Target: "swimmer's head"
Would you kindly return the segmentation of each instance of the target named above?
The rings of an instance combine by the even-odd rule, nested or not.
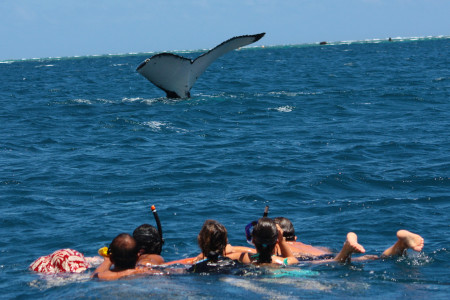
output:
[[[252,240],[258,253],[259,253],[258,263],[269,263],[272,261],[271,257],[278,239],[278,233],[277,229],[276,224],[272,219],[263,217],[259,219],[253,230],[252,235]]]
[[[294,241],[296,240],[294,227],[292,223],[289,219],[282,217],[276,217],[278,218],[274,218],[275,223],[279,225],[283,231],[283,237],[284,237],[286,241]]]
[[[217,221],[213,220],[206,220],[198,236],[198,244],[201,250],[204,257],[208,258],[212,260],[217,260],[217,257],[224,254],[226,246],[228,242],[227,235],[227,231],[225,227]]]
[[[147,224],[143,224],[136,228],[133,233],[133,236],[137,243],[139,250],[142,254],[155,254],[160,255],[162,250],[162,241],[159,234],[158,230],[154,226]]]
[[[134,238],[130,235],[126,233],[122,233],[115,237],[111,243],[108,250],[108,254],[112,262],[117,269],[131,269],[135,267],[138,257],[138,249],[137,244]]]

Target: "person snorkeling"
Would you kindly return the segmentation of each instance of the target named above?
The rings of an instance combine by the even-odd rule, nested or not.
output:
[[[135,239],[130,235],[126,233],[121,233],[114,238],[109,246],[107,255],[104,259],[103,263],[96,269],[91,277],[107,281],[116,280],[125,277],[138,274],[161,274],[161,271],[150,269],[152,268],[143,268],[137,267],[139,248]]]
[[[206,220],[203,225],[197,237],[198,244],[201,252],[193,261],[193,265],[188,270],[188,272],[201,273],[230,273],[236,270],[237,263],[229,258],[226,251],[231,251],[232,246],[228,244],[227,230],[222,224],[214,220]]]
[[[257,253],[256,255],[251,255],[247,253],[241,254],[238,259],[240,262],[248,264],[250,263],[261,264],[280,264],[287,265],[299,263],[299,260],[293,255],[292,246],[287,243],[283,230],[274,220],[264,217],[259,219],[252,231],[252,242],[255,246]],[[319,263],[324,262],[336,261],[339,262],[349,262],[353,253],[364,253],[365,249],[358,243],[356,234],[349,232],[341,250],[335,257],[323,257],[315,262]],[[367,256],[360,259],[373,259],[373,256]],[[232,259],[236,259],[234,255]]]
[[[254,249],[246,247],[232,246],[228,243],[228,238],[227,231],[224,225],[214,220],[207,219],[204,223],[197,237],[197,240],[201,253],[195,257],[188,258],[169,262],[164,265],[167,266],[177,264],[192,265],[187,270],[187,272],[194,273],[234,273],[239,272],[239,263],[230,258],[231,253],[239,253],[247,251],[254,251]]]
[[[214,220],[206,220],[201,229],[197,237],[198,245],[201,250],[201,254],[197,255],[197,260],[206,259],[216,262],[221,255],[223,258],[226,254],[226,248],[228,244],[227,230],[222,224]]]
[[[133,233],[133,237],[137,243],[138,251],[138,258],[137,265],[145,266],[152,265],[160,265],[164,263],[164,258],[160,255],[162,250],[163,242],[160,236],[159,232],[154,226],[147,224],[142,224],[135,229]]]
[[[232,259],[236,259],[245,264],[270,264],[279,265],[281,264],[286,265],[298,263],[298,260],[294,257],[292,252],[283,237],[283,230],[271,218],[263,217],[258,220],[252,231],[252,242],[255,246],[257,254],[253,254],[248,252],[242,253],[233,253],[227,256]],[[276,255],[276,245],[280,250],[280,256]]]
[[[215,220],[207,219],[204,223],[197,237],[197,240],[201,253],[195,257],[186,258],[166,263],[165,265],[180,264],[192,264],[207,259],[211,261],[216,261],[220,257],[227,257],[231,254],[245,252],[256,253],[256,250],[252,248],[243,246],[233,246],[228,243],[228,238],[227,231],[224,225]]]
[[[317,262],[328,262],[333,260],[339,262],[350,262],[354,253],[365,253],[364,247],[358,243],[357,235],[353,232],[349,232],[346,237],[344,244],[340,252],[336,255],[333,254],[325,248],[324,249],[307,245],[297,241],[293,224],[289,219],[282,217],[278,217],[273,220],[283,229],[283,237],[293,253],[299,260],[313,260]],[[386,258],[392,256],[400,256],[404,254],[407,249],[411,249],[417,252],[421,251],[424,245],[424,239],[419,235],[406,230],[399,230],[397,233],[397,242],[382,253],[381,258]],[[359,261],[380,258],[376,255],[367,255],[355,258],[352,260]]]
[[[233,246],[228,243],[227,231],[225,227],[220,223],[214,220],[206,220],[201,229],[197,238],[199,246],[202,252],[197,256],[197,260],[208,258],[213,260],[216,256],[226,256],[233,253],[240,253],[245,252],[256,253],[255,249],[247,247],[241,246]]]
[[[295,230],[293,225],[291,221],[284,217],[277,217],[272,220],[282,228],[284,240],[286,241],[294,255],[296,257],[301,260],[305,260],[320,259],[330,258],[334,257],[333,253],[329,249],[322,247],[317,247],[300,242],[295,234]]]
[[[92,277],[101,279],[102,280],[116,280],[123,277],[135,274],[139,271],[135,268],[138,258],[138,252],[139,250],[135,239],[130,235],[126,233],[121,233],[113,239],[108,249],[108,256],[104,257],[104,261],[94,272]]]

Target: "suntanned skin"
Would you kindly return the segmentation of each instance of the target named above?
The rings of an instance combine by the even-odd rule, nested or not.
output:
[[[419,235],[406,230],[398,230],[397,235],[398,240],[395,244],[384,251],[381,257],[385,257],[399,255],[403,255],[404,251],[408,249],[411,249],[417,252],[419,252],[423,249],[424,245],[424,239]]]
[[[227,244],[225,251],[223,255],[225,257],[229,257],[230,259],[230,255],[237,253],[239,254],[244,253],[248,253],[255,254],[256,252],[257,251],[253,248],[241,246],[232,246],[231,244]],[[203,253],[200,253],[196,258],[195,256],[193,263],[205,259]]]
[[[256,250],[253,248],[241,246],[233,246],[228,243],[222,255],[233,260],[238,260],[244,263],[251,263],[252,261],[251,254],[255,254]],[[277,225],[278,233],[278,238],[279,248],[281,249],[282,257],[278,256],[273,256],[272,260],[274,264],[279,265],[285,263],[286,257],[288,264],[293,264],[299,262],[293,255],[283,238],[283,232],[281,228]],[[178,263],[187,264],[192,264],[205,258],[202,253],[196,257],[188,258],[169,262],[164,265],[169,265]]]
[[[317,247],[310,245],[297,241],[297,237],[295,237],[295,241],[286,241],[295,257],[302,257],[313,258],[319,256],[330,254],[332,254],[332,252],[327,249],[323,247]],[[280,253],[279,249],[277,247],[277,253]]]
[[[152,265],[161,265],[165,263],[164,259],[162,256],[155,254],[139,254],[139,259],[138,257],[137,265],[143,265],[141,266]]]
[[[336,257],[331,259],[327,259],[312,261],[313,263],[317,263],[332,262],[332,261],[344,263],[346,262],[350,262],[351,258],[351,255],[355,253],[365,253],[365,250],[363,246],[358,243],[356,234],[350,231],[347,235],[346,240],[344,243],[343,247]],[[287,243],[286,243],[291,250],[292,246]],[[367,257],[364,259],[372,259],[368,257]],[[328,253],[323,253],[326,254],[330,254]]]
[[[227,244],[225,251],[226,254],[246,252],[252,253],[256,253],[256,250],[253,248],[242,246],[232,246],[231,244]]]
[[[276,225],[278,233],[277,241],[277,245],[281,252],[281,256],[275,256],[277,247],[274,248],[274,256],[272,256],[272,265],[278,265],[287,263],[288,265],[298,263],[298,260],[294,257],[292,252],[289,246],[286,242],[283,236],[283,231],[279,225]],[[255,259],[252,257],[252,253],[248,252],[244,252],[240,253],[232,253],[226,256],[231,259],[240,261],[241,263],[248,264],[254,263]]]
[[[240,254],[244,252],[252,253],[256,253],[256,250],[253,248],[242,246],[232,246],[231,244],[227,244],[225,251],[222,255],[223,256],[228,258],[231,254],[236,253]],[[193,264],[204,259],[205,259],[203,253],[201,253],[195,257],[188,258],[172,261],[165,263],[163,264],[165,265],[180,264]]]
[[[123,277],[128,276],[135,274],[139,272],[139,270],[133,269],[119,269],[115,268],[112,270],[110,269],[113,264],[110,259],[109,257],[105,257],[103,262],[94,272],[92,277],[96,277],[102,280],[110,281],[111,280],[116,280]]]
[[[290,247],[295,257],[302,258],[313,258],[326,255],[332,254],[331,250],[325,247],[321,247],[309,245],[302,242],[298,240],[298,237],[294,235],[293,238],[285,239]],[[292,223],[288,218],[278,217],[274,219],[282,228],[284,230],[293,231],[288,235],[291,236],[294,232],[294,228]],[[277,253],[280,253],[278,249]]]
[[[136,242],[134,238],[128,234],[122,233],[115,238],[110,246],[110,249],[114,249],[109,257],[105,257],[103,262],[94,272],[92,276],[100,279],[101,280],[116,280],[128,276],[140,273],[147,273],[151,274],[157,272],[148,268],[136,268],[136,263],[138,260],[138,253],[136,249]],[[117,250],[120,250],[116,253],[121,253],[121,251],[125,251],[126,255],[130,255],[124,263],[123,259],[115,261],[116,257],[113,252]]]
[[[352,232],[348,232],[346,240],[344,243],[343,247],[339,253],[334,259],[336,261],[344,263],[350,260],[353,253],[365,253],[365,250],[363,246],[358,243],[356,234]]]
[[[242,252],[256,253],[256,250],[253,248],[242,246],[232,246],[231,244],[227,244],[224,253],[222,253],[222,256],[227,257],[232,254],[235,253],[244,253]],[[164,265],[183,264],[187,265],[189,264],[193,264],[206,258],[205,257],[202,252],[200,254],[195,257],[193,257],[177,260],[164,263]]]
[[[113,264],[109,258],[110,257],[105,257],[103,263],[96,269],[91,277],[96,277],[101,280],[110,281],[119,279],[125,277],[138,274],[159,274],[162,272],[146,268],[144,269],[140,268],[128,269],[116,269],[118,268],[111,269]]]
[[[197,260],[198,262],[197,257],[189,257],[191,258],[186,258],[177,260],[164,263],[163,266],[167,266],[175,264],[180,264],[189,265],[195,263]]]
[[[385,250],[381,256],[384,257],[398,255],[402,255],[406,249],[412,249],[415,251],[421,251],[424,245],[424,240],[420,235],[404,230],[398,230],[397,235],[398,241],[392,246]],[[329,261],[329,259],[320,260],[320,257],[332,253],[329,249],[321,247],[316,247],[297,241],[297,236],[294,236],[294,240],[288,241],[287,242],[294,256],[300,259],[306,258],[307,259],[319,259],[315,262]],[[358,243],[356,233],[349,232],[343,247],[337,256],[333,260],[341,262],[350,261],[352,253],[365,253],[364,247]],[[287,218],[280,217],[276,220],[294,232],[293,225]],[[378,259],[379,257],[375,255],[365,255],[353,259],[359,261],[371,259]],[[277,249],[276,253],[279,254],[281,250]]]
[[[396,243],[384,251],[380,258],[392,256],[402,256],[405,250],[410,249],[418,252],[422,250],[424,246],[424,239],[419,235],[406,230],[400,230],[396,233],[398,239]],[[312,263],[322,263],[336,261],[334,262],[346,263],[352,261],[352,254],[356,253],[360,254],[365,253],[364,247],[358,243],[357,235],[353,232],[349,232],[346,237],[343,247],[334,259],[328,259],[312,261]],[[285,259],[288,258],[288,264],[294,264],[299,262],[296,258],[297,253],[292,250],[297,246],[293,243],[300,243],[298,242],[286,242],[282,235],[282,230],[277,224],[278,234],[278,239],[274,254],[281,253],[281,256],[272,256],[273,264],[283,264]],[[231,259],[236,260],[248,264],[254,262],[250,255],[256,253],[255,249],[247,247],[235,246],[228,244],[223,255]],[[195,257],[165,263],[168,265],[178,263],[191,264],[204,259],[203,253]],[[311,250],[307,254],[321,253],[316,255],[330,254],[330,252],[308,245],[301,243]],[[364,255],[364,256],[353,258],[353,261],[359,261],[379,259],[378,255]]]
[[[392,256],[402,256],[407,249],[411,249],[417,252],[419,252],[423,249],[424,245],[424,239],[419,235],[406,230],[397,230],[397,236],[398,240],[394,245],[385,250],[381,256],[381,258],[384,258]],[[352,258],[350,257],[354,253],[365,253],[364,247],[358,243],[356,234],[352,232],[347,234],[347,238],[342,249],[339,253],[334,259],[313,261],[313,263],[319,263],[326,262],[335,261],[343,263],[350,262]],[[355,261],[359,261],[379,259],[378,255],[367,255],[353,259]]]
[[[297,241],[297,237],[295,237],[296,241],[287,241],[288,245],[292,246],[291,247],[291,251],[295,254],[293,255],[300,257],[304,256],[309,257],[320,256],[329,254],[333,253],[327,249],[323,247],[319,248],[311,245],[305,244],[299,241]]]

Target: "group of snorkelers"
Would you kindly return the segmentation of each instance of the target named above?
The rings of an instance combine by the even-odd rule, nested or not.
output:
[[[233,246],[228,243],[227,229],[220,223],[214,220],[206,220],[199,233],[197,239],[201,252],[198,256],[169,262],[165,262],[161,254],[163,243],[162,232],[158,220],[158,230],[153,226],[146,224],[140,226],[130,235],[126,233],[121,233],[113,239],[101,264],[94,272],[92,276],[104,280],[115,280],[127,276],[138,274],[169,274],[173,272],[202,272],[218,266],[239,264],[244,265],[276,266],[297,264],[301,261],[309,260],[314,263],[333,262],[347,263],[351,261],[352,254],[365,253],[364,247],[359,244],[355,233],[349,232],[339,253],[333,254],[329,249],[307,245],[297,240],[293,224],[289,219],[282,217],[273,218],[263,217],[253,222],[246,228],[247,239],[255,247],[239,246]],[[365,255],[353,259],[358,261],[405,255],[407,248],[418,252],[422,250],[425,240],[419,235],[406,230],[398,230],[397,235],[397,241],[383,252],[381,256],[373,255]],[[164,268],[178,264],[183,265],[189,265],[188,269]]]

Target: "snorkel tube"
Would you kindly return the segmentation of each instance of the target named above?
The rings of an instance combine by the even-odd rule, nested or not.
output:
[[[154,205],[152,205],[151,208],[152,211],[156,222],[159,236],[161,243],[160,247],[162,248],[162,246],[164,243],[164,242],[161,223],[159,218],[158,214]],[[102,256],[103,257],[109,257],[109,253],[108,252],[109,248],[107,247],[103,247],[98,250],[98,254]],[[160,249],[159,249],[160,251],[162,250]]]
[[[246,225],[245,230],[246,239],[249,244],[253,245],[252,240],[252,234],[254,226],[258,223],[257,221],[253,221]],[[268,217],[269,207],[270,206],[266,205],[264,210],[263,217]]]
[[[157,225],[158,231],[160,237],[161,243],[161,248],[163,243],[164,245],[164,242],[162,228],[158,214],[156,209],[154,205],[152,205],[151,208],[152,211]]]
[[[263,217],[267,217],[268,215],[269,207],[267,204],[264,211]]]

